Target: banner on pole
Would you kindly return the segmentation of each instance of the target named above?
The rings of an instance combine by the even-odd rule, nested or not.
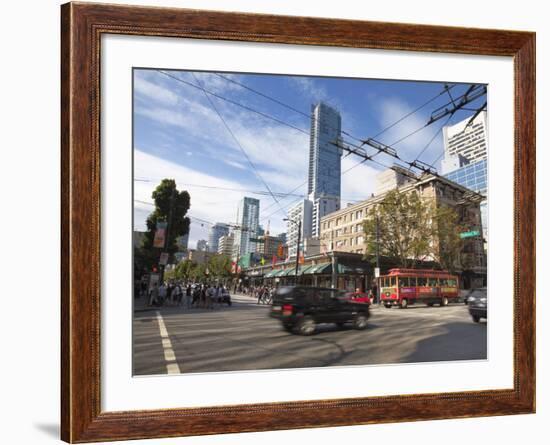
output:
[[[153,243],[153,247],[158,248],[163,248],[165,247],[166,239],[166,233],[167,223],[165,222],[158,222],[157,225],[156,229]]]

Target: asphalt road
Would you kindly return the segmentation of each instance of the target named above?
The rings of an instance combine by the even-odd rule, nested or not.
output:
[[[233,296],[233,307],[226,306],[212,310],[174,308],[170,307],[152,310],[137,310],[134,315],[134,375],[154,375],[170,373],[204,372],[309,367],[321,367],[339,365],[383,364],[459,360],[486,359],[487,334],[485,321],[473,323],[464,304],[458,304],[441,307],[412,306],[407,309],[376,307],[372,310],[368,328],[362,332],[349,327],[341,329],[332,324],[319,325],[316,335],[305,337],[284,332],[279,321],[268,317],[269,306],[256,304],[254,299],[244,296]]]

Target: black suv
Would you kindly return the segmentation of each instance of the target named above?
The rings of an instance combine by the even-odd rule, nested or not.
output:
[[[284,286],[277,289],[274,295],[270,316],[280,320],[285,330],[309,336],[315,332],[316,324],[323,323],[334,323],[340,326],[347,322],[352,322],[355,329],[366,329],[369,316],[369,303],[355,302],[351,299],[351,293],[335,289],[298,286]]]
[[[474,322],[479,322],[481,318],[487,319],[487,288],[478,288],[472,290],[468,297],[468,302],[469,312]]]

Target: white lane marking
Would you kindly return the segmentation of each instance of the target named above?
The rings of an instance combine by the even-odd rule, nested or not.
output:
[[[164,321],[159,311],[157,311],[156,314],[159,327],[160,334],[162,342],[166,364],[167,372],[169,374],[180,374],[181,372],[178,364],[176,358]]]

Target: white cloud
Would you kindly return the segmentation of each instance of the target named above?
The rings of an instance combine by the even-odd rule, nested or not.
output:
[[[293,87],[297,89],[300,93],[310,99],[312,103],[315,103],[322,100],[328,100],[329,96],[325,88],[319,86],[315,81],[310,78],[304,77],[295,76],[287,78]]]
[[[435,133],[438,133],[433,141],[427,149],[422,154],[420,160],[427,162],[431,162],[442,150],[442,134],[439,128],[443,122],[426,127],[425,125],[427,121],[426,117],[418,113],[414,113],[393,127],[377,138],[381,142],[391,145],[408,135],[421,128],[419,132],[408,137],[394,146],[400,156],[405,160],[410,161],[414,160],[434,136]],[[378,109],[380,110],[379,119],[380,125],[384,128],[394,123],[413,110],[413,106],[398,98],[381,99],[378,103]],[[382,158],[389,162],[393,163],[394,159],[382,155]]]
[[[342,174],[342,205],[345,206],[347,202],[367,199],[374,193],[376,185],[376,177],[380,169],[373,167],[367,160],[365,163],[359,164],[361,160],[352,155],[342,160],[342,173],[351,168],[348,173]]]
[[[170,90],[148,80],[141,76],[137,75],[134,78],[134,89],[137,94],[147,97],[147,98],[165,105],[176,105],[178,102],[178,96]]]

